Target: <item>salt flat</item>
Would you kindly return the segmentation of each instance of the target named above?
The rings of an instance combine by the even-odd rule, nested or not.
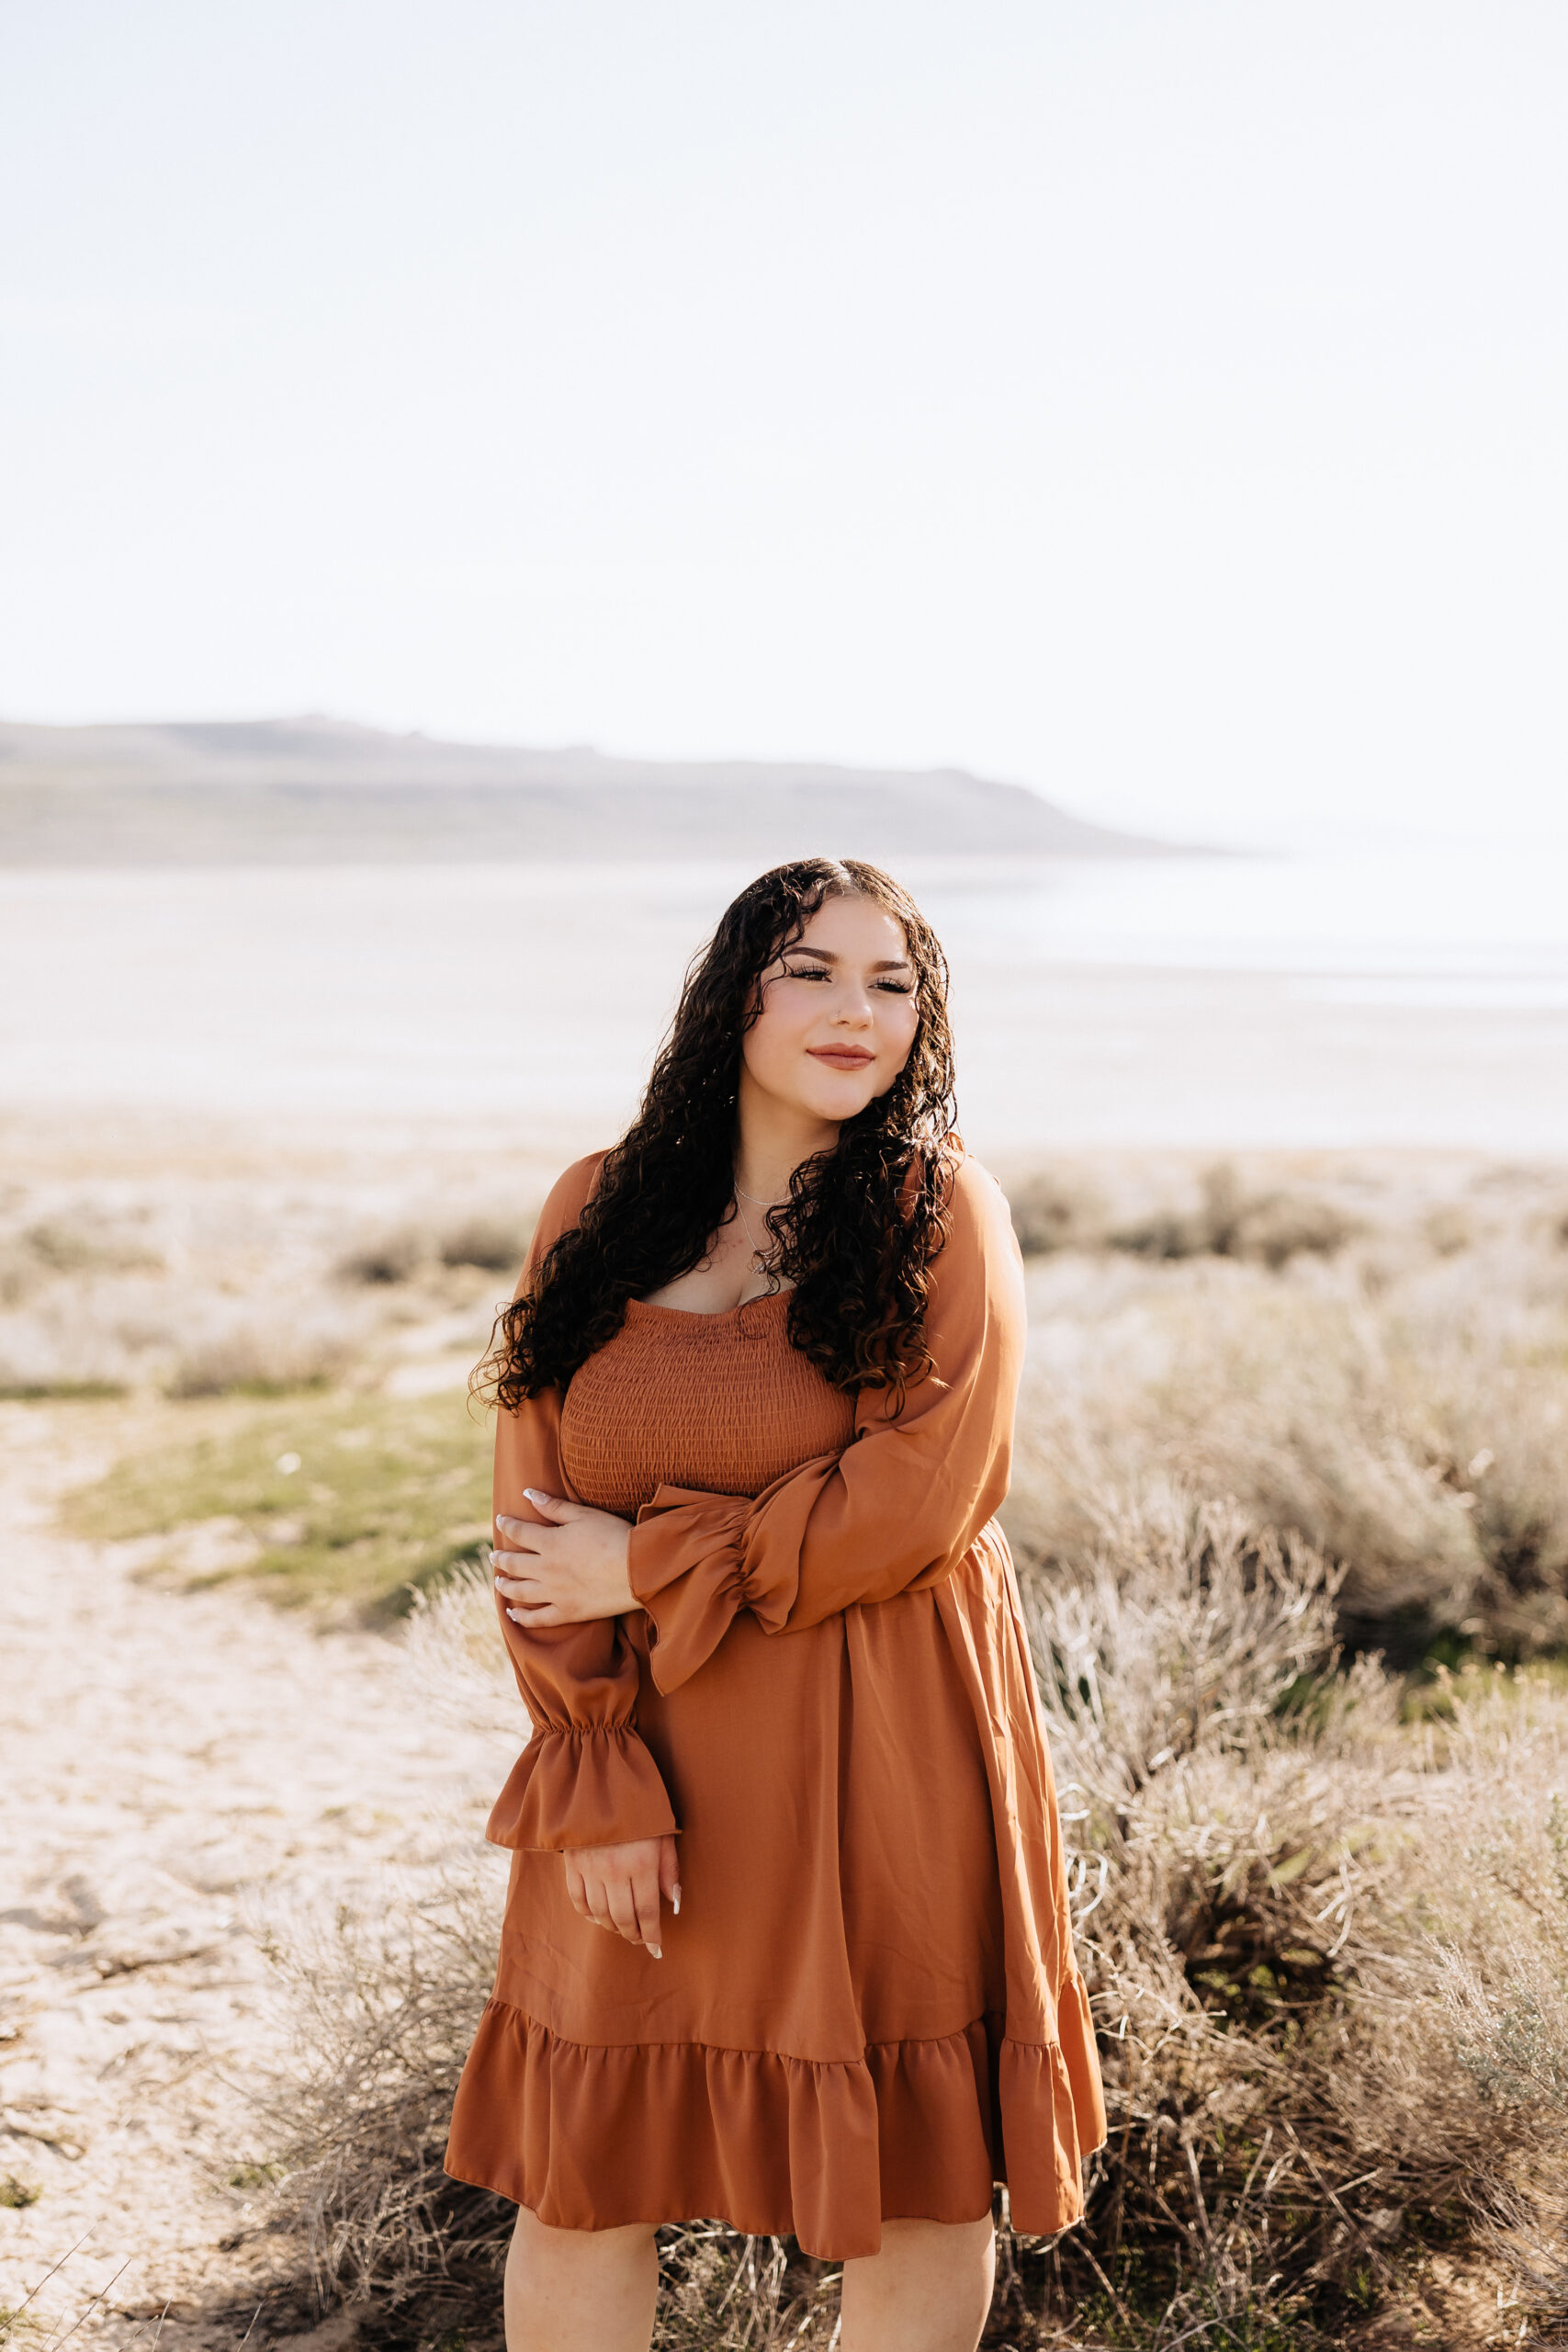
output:
[[[1568,893],[1551,862],[1319,861],[911,862],[905,875],[943,936],[953,967],[962,1122],[973,1148],[991,1158],[1096,1144],[1190,1148],[1409,1146],[1550,1153],[1568,1148]],[[689,957],[748,870],[732,865],[15,870],[0,874],[0,1112],[173,1113],[335,1125],[383,1122],[510,1141],[545,1162],[604,1141],[630,1114]]]

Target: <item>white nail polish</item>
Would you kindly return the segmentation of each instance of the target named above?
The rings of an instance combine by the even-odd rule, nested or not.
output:
[[[648,1947],[656,1960],[661,1960],[662,1956],[661,1948],[656,1945]]]
[[[676,1917],[680,1915],[682,1901],[682,1890],[678,1884],[672,1891],[671,1901],[672,1909]]]

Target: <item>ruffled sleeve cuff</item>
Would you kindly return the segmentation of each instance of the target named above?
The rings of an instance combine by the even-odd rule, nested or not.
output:
[[[674,1833],[678,1828],[664,1784],[652,1757],[634,1727],[621,1724],[536,1728],[516,1763],[490,1815],[485,1833],[489,1841],[503,1848],[557,1851],[612,1844]]]
[[[744,1538],[752,1506],[748,1498],[707,1494],[660,1484],[651,1500],[641,1507],[628,1544],[628,1571],[632,1590],[649,1620],[649,1660],[655,1687],[666,1693],[686,1681],[711,1656],[741,1607],[751,1607],[768,1630],[776,1630],[787,1614],[788,1596],[777,1596],[778,1607],[745,1571]]]

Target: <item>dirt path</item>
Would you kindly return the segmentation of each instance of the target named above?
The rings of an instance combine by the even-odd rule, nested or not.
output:
[[[68,2255],[28,2308],[51,2337],[108,2290],[78,2335],[152,2342],[156,2316],[172,2297],[163,2351],[197,2340],[181,2323],[219,2292],[243,2293],[257,2256],[224,2247],[254,2203],[243,2174],[267,2153],[247,2111],[247,2089],[287,2031],[254,1930],[268,1903],[374,1905],[389,1873],[428,1874],[471,1844],[475,1869],[501,1868],[478,1833],[510,1757],[492,1732],[455,1730],[422,1711],[397,1642],[362,1632],[321,1633],[238,1588],[177,1592],[145,1573],[155,1544],[92,1545],[60,1537],[51,1522],[57,1492],[104,1469],[102,1420],[59,1408],[0,1408],[0,1719],[5,1754],[0,1848],[0,2305],[15,2307]]]

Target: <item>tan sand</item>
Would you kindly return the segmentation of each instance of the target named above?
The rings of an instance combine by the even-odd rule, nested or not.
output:
[[[379,1905],[393,1875],[433,1881],[444,1864],[500,1873],[479,1832],[513,1747],[493,1731],[455,1729],[411,1702],[407,1665],[396,1642],[360,1631],[321,1633],[239,1588],[176,1592],[139,1574],[156,1545],[73,1543],[51,1528],[51,1498],[63,1484],[95,1474],[126,1441],[125,1408],[70,1411],[0,1407],[0,1542],[6,1668],[0,1700],[7,1768],[0,1840],[0,2171],[42,2191],[35,2204],[0,2213],[0,2303],[17,2306],[68,2255],[30,2308],[51,2334],[73,2324],[100,2290],[107,2295],[83,2334],[150,2343],[159,2310],[173,2298],[161,2345],[236,2341],[243,2325],[207,2332],[192,2324],[205,2305],[265,2292],[268,2247],[224,2248],[265,2195],[243,2169],[267,2154],[246,2105],[284,2030],[254,1928],[268,1906]],[[281,2340],[264,2317],[258,2339]]]

